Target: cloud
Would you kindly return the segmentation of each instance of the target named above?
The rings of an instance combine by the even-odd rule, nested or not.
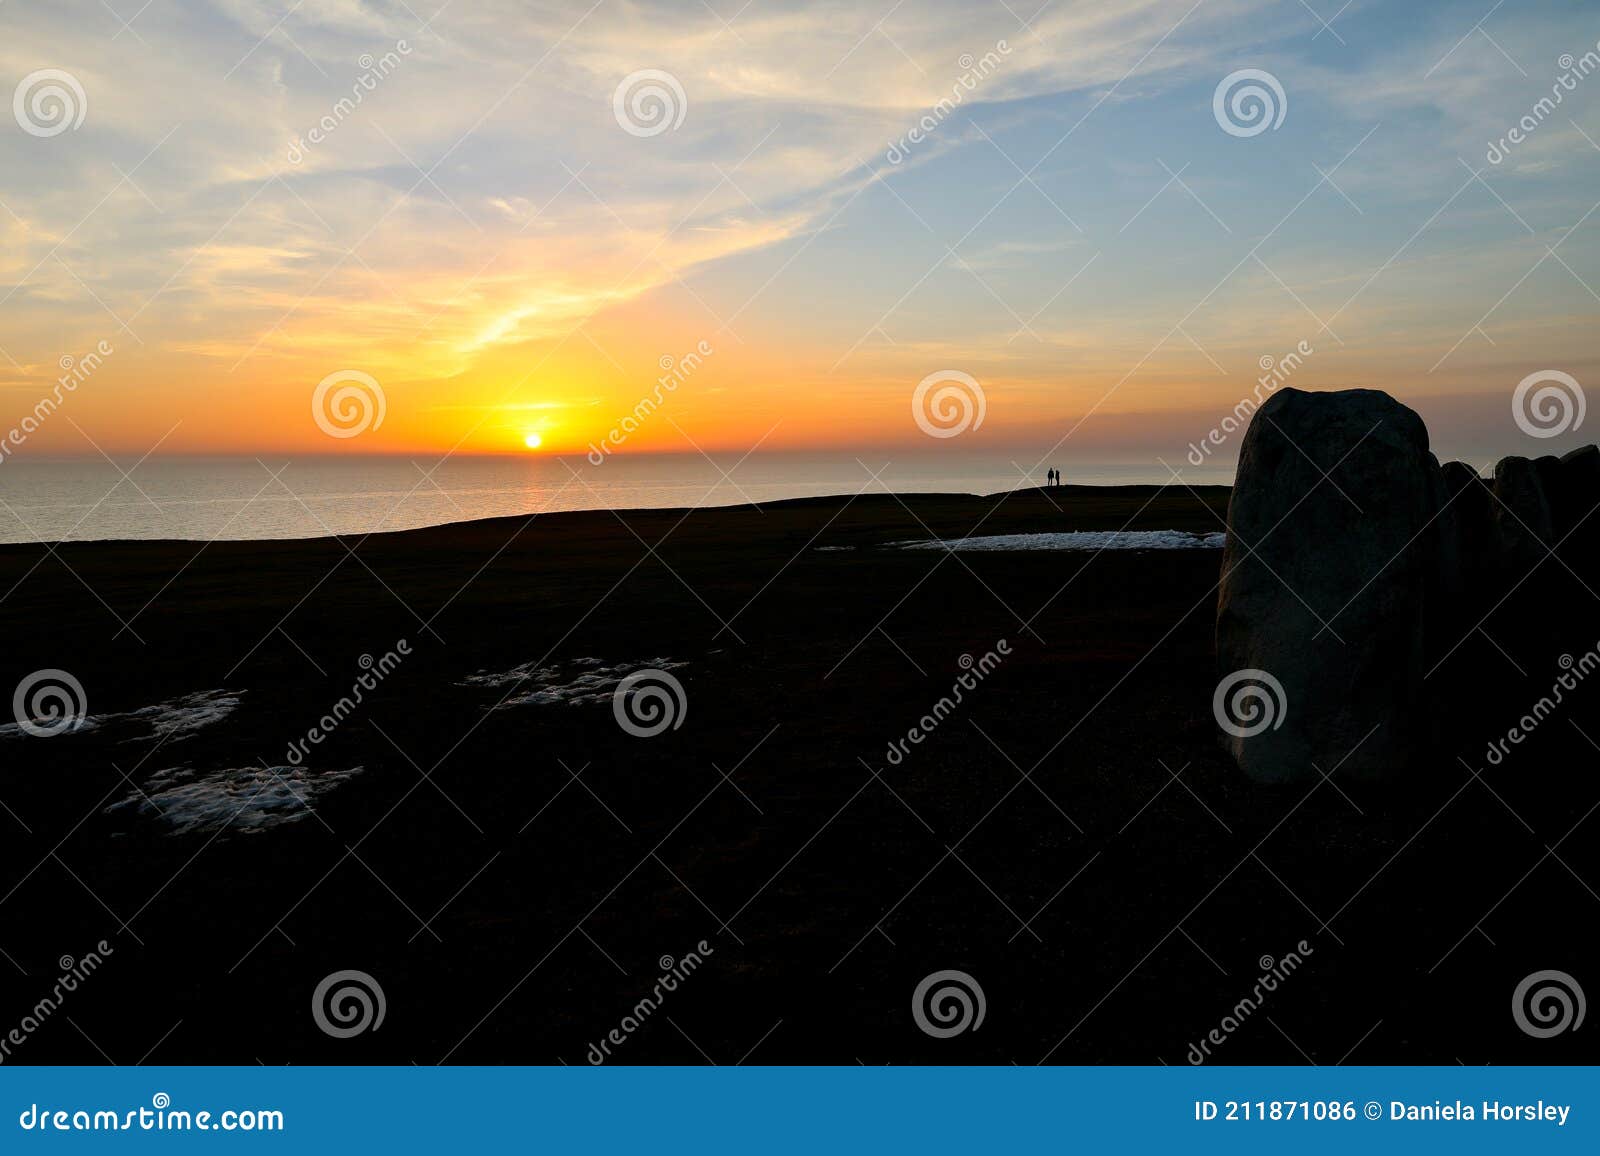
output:
[[[1406,15],[1395,36],[1379,35],[1390,12],[1358,4],[1339,17],[1342,46],[1303,11],[1251,0],[1048,4],[1035,16],[952,0],[863,7],[838,0],[751,5],[722,21],[704,6],[607,0],[597,6],[453,0],[339,0],[290,8],[264,0],[151,5],[124,29],[94,0],[6,6],[0,79],[61,66],[81,80],[90,104],[83,128],[49,139],[0,132],[6,211],[0,211],[0,344],[21,363],[44,366],[110,332],[145,344],[106,373],[162,383],[196,398],[243,381],[267,394],[353,363],[409,381],[511,393],[583,350],[594,355],[563,387],[586,399],[641,358],[630,342],[678,349],[727,322],[750,346],[738,390],[787,389],[801,361],[828,370],[886,307],[885,323],[859,347],[878,389],[927,358],[969,356],[1038,382],[1059,371],[1122,375],[1317,178],[1376,122],[1383,127],[1337,177],[1362,214],[1324,188],[1262,255],[1319,314],[1333,311],[1465,176],[1454,156],[1472,160],[1536,98],[1557,51],[1581,51],[1581,20],[1554,10],[1492,26],[1495,39],[1531,73],[1525,84],[1480,36],[1450,50],[1470,22],[1447,8]],[[1502,289],[1521,254],[1495,229],[1515,224],[1475,187],[1345,315],[1358,331],[1379,332],[1384,309],[1448,331],[1465,271]],[[1592,163],[1581,135],[1563,114],[1486,177],[1545,231],[1575,221],[1570,173]],[[1245,359],[1308,317],[1253,263],[1183,328],[1208,349]],[[1292,101],[1286,130],[1246,143],[1211,134],[1209,99],[1216,78],[1247,61],[1279,69]],[[643,138],[617,124],[612,97],[624,78],[645,68],[672,73],[687,105],[680,128]],[[1125,234],[1132,211],[1161,188],[1167,161],[1237,230],[1224,235],[1182,189],[1168,188]],[[1215,370],[1179,336],[1148,367],[1164,379]],[[131,422],[152,420],[108,391],[78,400]],[[1430,247],[1468,220],[1481,235],[1442,254]],[[225,411],[197,405],[185,425],[198,439]],[[1569,106],[1581,126],[1599,99],[1584,89]],[[923,134],[897,165],[885,155],[915,127]],[[1391,281],[1419,287],[1398,304],[1378,296]],[[1097,251],[1096,265],[1064,294],[1066,278]],[[491,407],[478,397],[430,412]]]

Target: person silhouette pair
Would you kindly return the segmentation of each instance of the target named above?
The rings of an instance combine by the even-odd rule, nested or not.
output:
[[[1061,479],[1060,471],[1054,468],[1050,468],[1047,472],[1047,485],[1053,487],[1060,485]]]

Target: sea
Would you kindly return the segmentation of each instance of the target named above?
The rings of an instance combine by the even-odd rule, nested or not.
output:
[[[0,543],[141,539],[226,540],[285,539],[395,531],[483,518],[577,510],[714,507],[827,495],[948,492],[990,494],[1043,484],[1045,467],[1023,451],[1010,458],[964,455],[760,452],[753,454],[617,455],[596,464],[581,456],[411,457],[384,456],[71,458],[9,458],[0,465]],[[1135,484],[1171,480],[1159,463],[1075,462],[1065,459],[1056,464],[1068,484]],[[1231,482],[1232,464],[1184,470],[1183,481],[1194,484]]]

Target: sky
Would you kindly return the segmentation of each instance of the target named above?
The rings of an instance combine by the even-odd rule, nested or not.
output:
[[[0,426],[17,422],[54,392],[60,405],[5,447],[11,461],[31,454],[524,453],[531,434],[545,453],[949,448],[1182,466],[1186,455],[1256,390],[1263,365],[1305,347],[1287,380],[1303,389],[1384,388],[1422,413],[1442,456],[1556,452],[1590,439],[1575,415],[1529,434],[1516,387],[1533,374],[1565,373],[1568,396],[1596,380],[1600,238],[1600,9],[1571,3],[1186,0],[1116,4],[1014,0],[523,4],[485,0],[7,0],[0,4],[0,162]],[[1207,454],[1231,460],[1239,434],[1226,431]]]

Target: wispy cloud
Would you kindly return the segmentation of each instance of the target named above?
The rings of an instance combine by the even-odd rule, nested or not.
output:
[[[1430,340],[1450,344],[1581,218],[1600,157],[1600,78],[1589,82],[1508,161],[1447,202],[1485,150],[1554,79],[1558,54],[1593,47],[1582,13],[1538,3],[1477,30],[1457,5],[1348,6],[1328,31],[1302,7],[1241,0],[989,6],[949,2],[708,6],[605,0],[596,5],[341,0],[303,7],[245,0],[150,5],[123,26],[98,2],[0,8],[0,77],[10,86],[40,67],[68,69],[88,94],[84,127],[49,138],[0,132],[0,347],[45,378],[58,356],[112,333],[126,350],[77,404],[108,435],[147,445],[181,408],[179,446],[238,445],[245,412],[279,445],[317,436],[304,414],[306,390],[330,371],[355,365],[398,385],[392,436],[452,443],[483,414],[544,413],[554,421],[632,402],[660,357],[713,338],[718,359],[676,402],[722,422],[724,441],[753,440],[808,390],[842,388],[862,419],[900,436],[901,389],[944,361],[986,366],[1027,403],[1035,429],[1089,398],[1132,412],[1177,388],[1176,406],[1304,328],[1331,345],[1317,373],[1413,374]],[[1588,224],[1541,272],[1484,323],[1501,361],[1525,341],[1567,356],[1578,335],[1534,322],[1600,279]],[[1237,67],[1271,67],[1289,93],[1284,129],[1246,142],[1217,131],[1209,107],[1215,82]],[[678,128],[641,137],[618,125],[612,99],[623,78],[647,68],[671,74],[687,106]],[[918,145],[894,164],[886,151],[931,116]],[[999,61],[950,104],[973,58]],[[1318,177],[1360,144],[1331,181]],[[778,439],[811,435],[797,420]]]

